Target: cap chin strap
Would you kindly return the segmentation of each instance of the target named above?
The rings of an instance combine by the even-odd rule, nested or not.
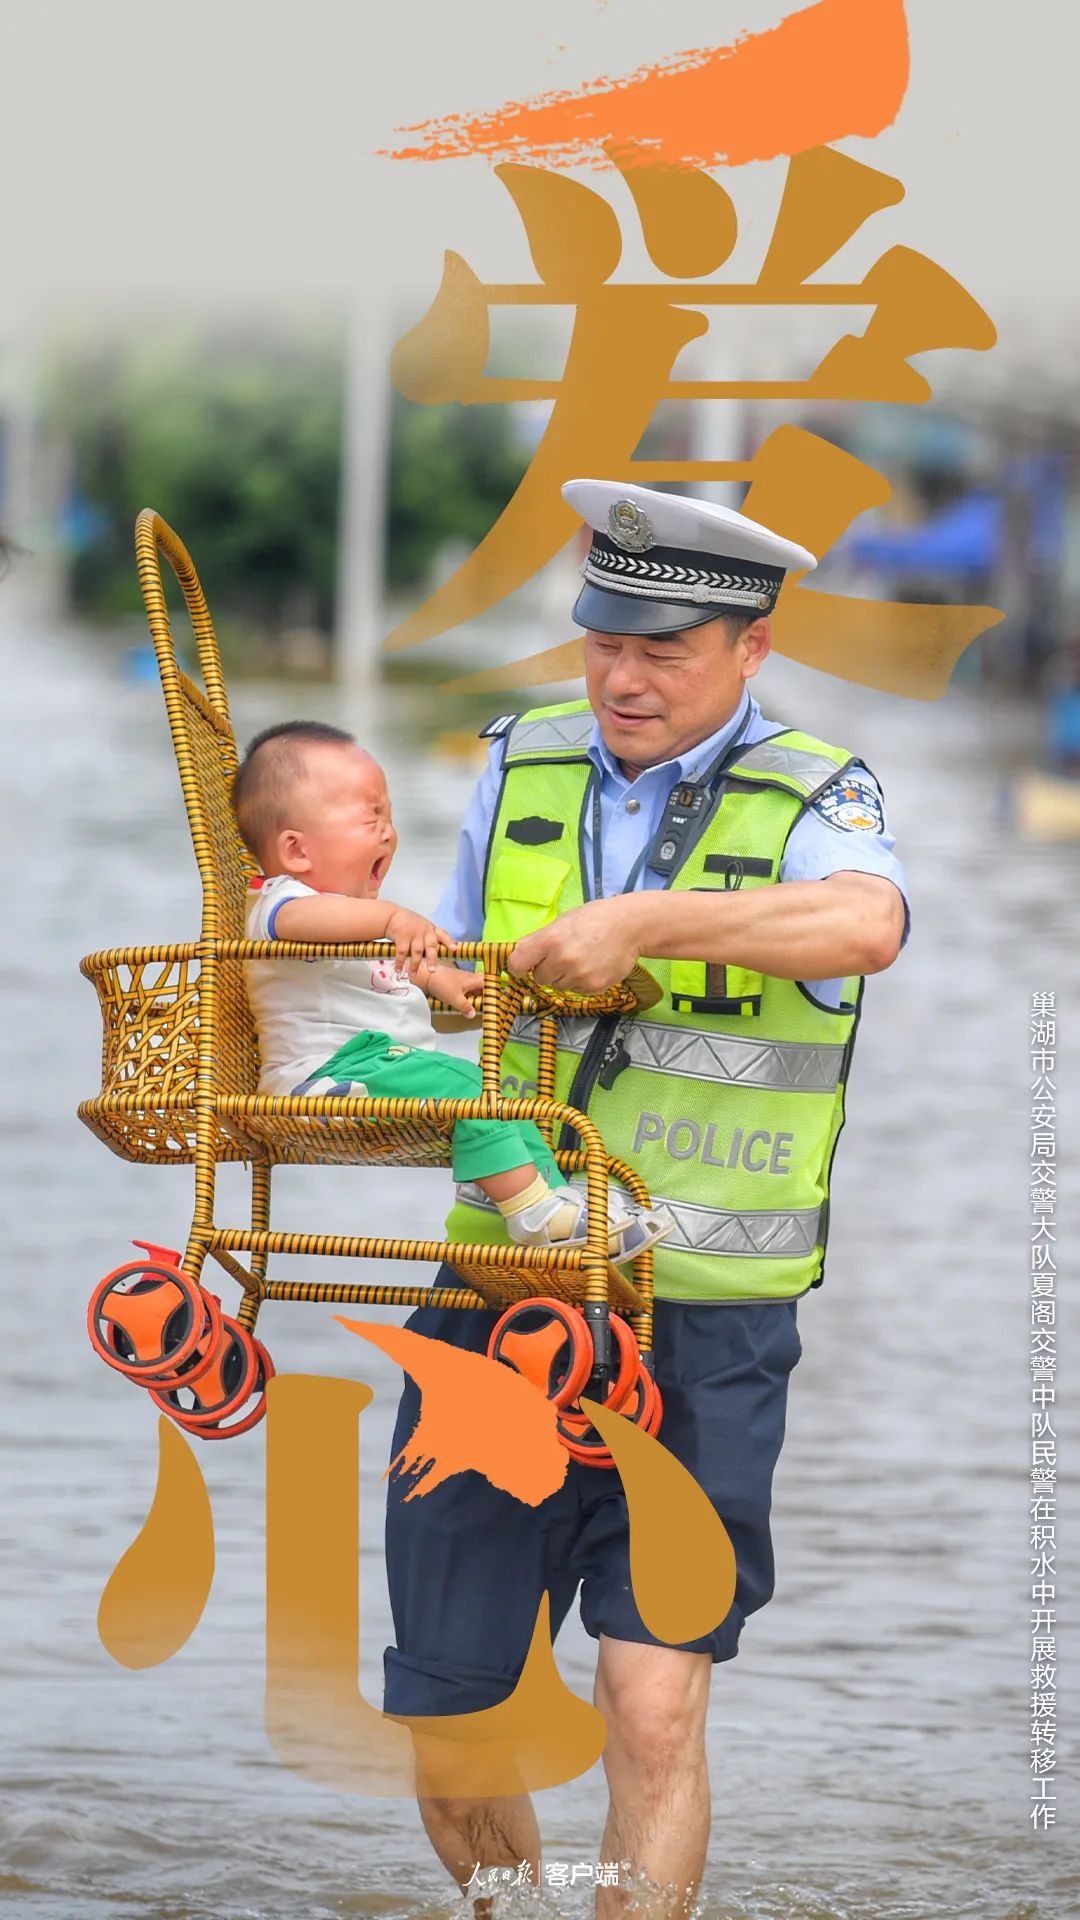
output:
[[[579,570],[585,581],[614,595],[642,596],[654,600],[681,604],[689,608],[712,605],[764,612],[771,611],[775,597],[753,589],[715,588],[666,583],[656,580],[638,583],[621,577],[616,580],[610,572],[592,567],[587,560]]]

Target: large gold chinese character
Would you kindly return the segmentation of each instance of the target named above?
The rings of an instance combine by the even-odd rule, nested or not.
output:
[[[564,1685],[553,1657],[547,1595],[540,1602],[525,1668],[511,1697],[484,1712],[415,1718],[387,1716],[364,1700],[356,1685],[359,1644],[359,1428],[372,1390],[361,1381],[284,1374],[268,1384],[266,1503],[266,1732],[280,1760],[300,1777],[353,1794],[482,1796],[529,1791],[574,1779],[596,1761],[606,1740],[603,1717]],[[423,1497],[425,1485],[472,1467],[537,1505],[548,1484],[559,1485],[568,1461],[555,1436],[554,1408],[522,1377],[488,1359],[401,1328],[345,1321],[407,1367],[422,1387],[422,1416],[405,1455],[432,1460],[435,1469],[405,1497]],[[649,1630],[673,1645],[708,1633],[728,1611],[735,1587],[735,1557],[725,1528],[693,1476],[652,1436],[586,1399],[584,1405],[617,1461],[629,1508],[631,1576],[636,1603]],[[134,1669],[159,1664],[180,1650],[199,1623],[213,1579],[214,1539],[209,1496],[189,1441],[162,1415],[159,1425],[159,1477],[149,1516],[106,1585],[99,1612],[99,1635],[116,1660]],[[460,1408],[485,1401],[484,1384],[501,1401],[503,1418],[461,1420]],[[507,1433],[513,1433],[520,1459],[517,1480],[507,1476]]]
[[[891,489],[875,470],[802,428],[781,427],[746,461],[637,460],[633,455],[660,401],[739,398],[922,403],[932,391],[909,357],[935,348],[990,348],[996,331],[980,305],[939,264],[904,246],[891,247],[858,283],[807,283],[873,213],[903,197],[901,183],[826,147],[792,158],[771,244],[755,283],[696,282],[725,263],[737,237],[736,211],[723,185],[705,172],[638,164],[629,150],[608,150],[634,196],[650,258],[668,280],[656,283],[610,284],[623,250],[618,220],[609,203],[589,187],[542,168],[505,165],[494,169],[521,212],[540,284],[483,285],[460,256],[448,253],[441,289],[426,317],[397,345],[390,363],[394,383],[405,398],[424,404],[554,401],[548,425],[513,499],[467,561],[386,640],[389,651],[413,646],[483,612],[530,579],[578,531],[578,519],[560,496],[562,482],[583,472],[639,482],[750,481],[743,511],[822,557],[862,510],[886,501]],[[963,647],[1002,616],[992,608],[899,605],[810,592],[791,581],[781,597],[773,631],[780,652],[862,684],[925,698],[939,696]],[[794,381],[674,380],[671,373],[681,349],[707,330],[706,307],[735,305],[872,307],[865,331],[838,340],[806,379]],[[492,306],[572,305],[575,317],[565,368],[559,381],[485,376]],[[453,685],[541,684],[581,672],[581,641]]]

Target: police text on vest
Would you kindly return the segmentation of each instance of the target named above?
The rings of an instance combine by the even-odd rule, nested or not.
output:
[[[788,1157],[794,1136],[791,1132],[748,1131],[735,1127],[728,1138],[718,1140],[716,1122],[703,1127],[691,1118],[678,1118],[668,1123],[659,1113],[643,1111],[639,1115],[633,1149],[636,1153],[646,1143],[660,1143],[669,1157],[676,1160],[700,1159],[702,1164],[732,1170],[741,1166],[747,1172],[783,1175],[791,1172]]]

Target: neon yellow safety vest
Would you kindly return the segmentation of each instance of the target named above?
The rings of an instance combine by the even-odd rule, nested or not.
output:
[[[641,957],[665,991],[658,1005],[630,1017],[560,1021],[554,1097],[589,1114],[611,1153],[629,1162],[675,1217],[675,1234],[655,1248],[655,1297],[690,1302],[791,1300],[820,1282],[827,1231],[829,1172],[844,1113],[844,1093],[863,991],[862,976],[845,979],[838,1011],[816,1003],[796,981],[754,974],[743,967]],[[484,888],[484,941],[517,940],[588,898],[582,858],[582,819],[598,774],[586,752],[594,721],[587,701],[531,709],[507,733],[504,778],[489,843]],[[667,883],[673,892],[776,885],[786,840],[805,809],[857,756],[793,729],[734,751],[703,829]],[[472,1183],[460,1186],[446,1228],[452,1241],[506,1242],[506,1229],[494,1204]],[[502,1089],[509,1095],[535,1092],[537,1022],[524,1016],[515,1022],[501,1060]],[[555,1147],[580,1144],[556,1132]]]

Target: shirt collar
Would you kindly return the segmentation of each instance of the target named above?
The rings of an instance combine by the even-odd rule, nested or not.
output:
[[[761,711],[747,687],[735,712],[725,725],[681,755],[643,772],[663,775],[669,783],[697,780],[735,736],[750,710],[750,727]],[[598,769],[623,785],[637,784],[629,782],[617,759],[610,752],[603,739],[598,723],[595,719],[587,750],[588,756]]]

